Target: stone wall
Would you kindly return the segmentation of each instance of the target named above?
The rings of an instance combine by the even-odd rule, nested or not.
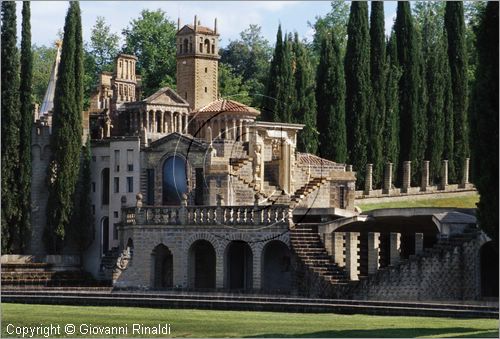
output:
[[[239,230],[235,227],[213,226],[207,227],[191,225],[175,226],[133,225],[135,226],[122,226],[121,233],[123,234],[121,248],[125,247],[129,238],[133,240],[134,247],[132,259],[115,284],[116,287],[151,288],[153,275],[152,266],[152,252],[157,245],[162,244],[168,247],[173,257],[173,287],[188,288],[188,266],[190,246],[196,241],[202,239],[210,242],[216,252],[216,288],[221,289],[225,287],[225,265],[227,246],[234,240],[241,240],[247,242],[252,251],[253,261],[253,290],[261,289],[262,250],[269,241],[278,240],[289,246],[289,238],[286,225],[275,226],[261,230]],[[245,226],[246,229],[253,226]]]

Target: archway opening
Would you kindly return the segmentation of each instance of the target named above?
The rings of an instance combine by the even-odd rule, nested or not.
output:
[[[492,241],[489,241],[482,246],[480,250],[481,286],[481,296],[486,298],[493,297],[498,298],[499,294],[499,256],[498,249],[494,245]]]
[[[232,290],[247,290],[252,289],[253,265],[253,258],[252,251],[248,243],[241,241],[233,241],[228,245],[226,263],[226,286]]]
[[[273,240],[266,245],[263,250],[262,261],[263,259],[262,272],[262,287],[264,291],[283,293],[289,293],[291,289],[291,254],[287,245],[281,241]]]
[[[215,288],[216,274],[216,253],[211,243],[205,240],[198,240],[192,244],[189,250],[189,272],[190,276],[189,278],[190,286],[199,289],[211,289]]]
[[[152,255],[152,263],[153,267],[152,271],[153,275],[152,284],[153,288],[162,289],[169,288],[173,287],[173,257],[171,251],[165,245],[161,244],[154,248]]]
[[[180,205],[181,201],[182,195],[187,192],[187,171],[186,160],[179,156],[172,156],[165,161],[163,167],[163,205]]]

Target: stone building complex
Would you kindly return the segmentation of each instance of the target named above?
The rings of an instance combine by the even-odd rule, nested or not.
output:
[[[481,254],[488,239],[476,227],[473,212],[435,209],[408,212],[396,211],[360,215],[354,208],[356,174],[349,165],[332,162],[314,155],[297,151],[297,137],[304,125],[261,121],[259,110],[220,96],[218,92],[218,33],[216,20],[213,28],[205,27],[195,18],[193,25],[180,26],[176,36],[177,54],[177,90],[166,87],[143,99],[141,95],[141,78],[136,72],[137,59],[134,55],[118,54],[113,72],[102,72],[88,112],[84,112],[85,136],[90,135],[92,152],[92,212],[95,223],[94,240],[83,256],[83,267],[97,279],[109,280],[117,287],[156,289],[176,289],[260,291],[343,297],[413,299],[475,299],[481,296]],[[44,174],[50,158],[50,114],[50,109],[38,116],[33,132],[33,221],[32,254],[44,254],[42,238],[47,197]],[[457,261],[460,256],[466,259],[461,263]]]

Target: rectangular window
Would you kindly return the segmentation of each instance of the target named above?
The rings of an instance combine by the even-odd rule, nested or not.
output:
[[[342,186],[340,187],[339,188],[339,207],[343,209],[345,208],[345,188],[346,187]]]
[[[127,177],[127,192],[132,193],[133,191],[133,177]]]
[[[92,205],[92,215],[95,215],[95,205]]]
[[[128,171],[132,171],[134,170],[133,165],[133,150],[129,149],[127,151],[127,169]]]
[[[205,73],[209,72],[208,71],[208,68],[206,66],[205,68]]]
[[[113,214],[114,212],[114,218],[118,218],[119,214],[118,215],[118,211],[114,211]]]
[[[119,177],[115,177],[114,180],[114,193],[119,193]]]
[[[114,152],[115,170],[117,172],[119,172],[120,168],[120,152],[119,150],[115,150]]]
[[[96,190],[96,186],[95,182],[92,182],[91,187],[92,187],[92,191],[94,194]]]
[[[113,240],[118,240],[118,231],[117,226],[115,223],[113,226]]]
[[[102,194],[102,205],[108,205],[109,203],[110,182],[109,168],[105,168],[102,172],[101,184]]]
[[[206,94],[207,92],[207,87],[204,88],[205,92]]]

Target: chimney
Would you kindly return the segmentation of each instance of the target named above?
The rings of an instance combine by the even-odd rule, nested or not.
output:
[[[198,20],[197,19],[197,15],[195,15],[194,20],[194,31],[198,30],[197,29]]]
[[[214,31],[216,35],[217,33],[217,18],[215,18],[214,23]]]

